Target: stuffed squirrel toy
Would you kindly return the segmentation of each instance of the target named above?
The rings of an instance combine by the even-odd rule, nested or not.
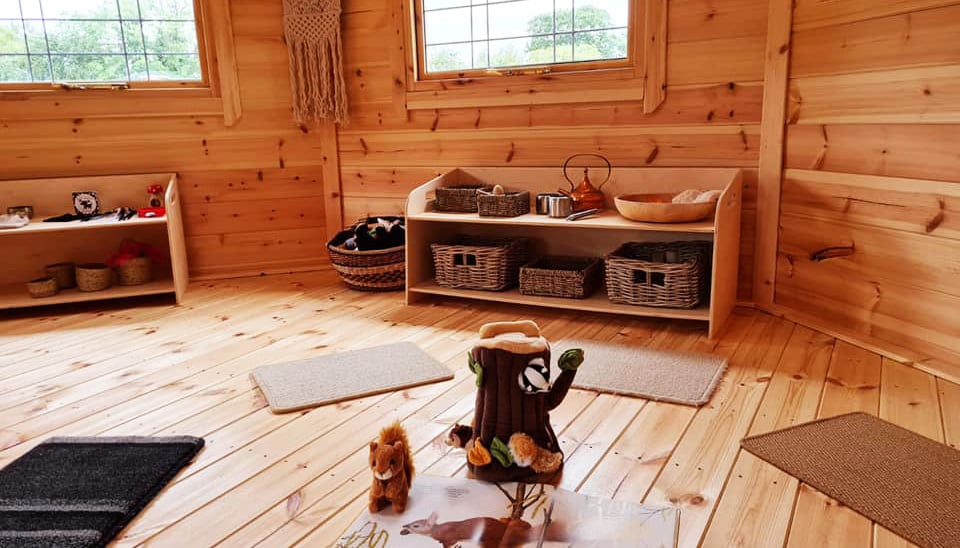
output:
[[[382,429],[377,440],[371,441],[369,462],[373,475],[373,480],[370,492],[369,511],[376,514],[390,502],[397,513],[401,513],[405,510],[414,473],[413,459],[405,430],[398,420],[391,425]]]

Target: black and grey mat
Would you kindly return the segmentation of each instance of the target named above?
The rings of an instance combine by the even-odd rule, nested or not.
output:
[[[52,438],[45,441],[0,471],[0,548],[31,547],[71,548],[104,546],[130,522],[199,451],[204,443],[202,439],[191,437],[105,437],[101,438]]]

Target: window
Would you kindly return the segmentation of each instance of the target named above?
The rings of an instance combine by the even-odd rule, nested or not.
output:
[[[394,104],[402,111],[595,102],[642,102],[644,113],[654,112],[666,97],[666,20],[668,0],[398,0],[390,5],[396,43],[391,55]]]
[[[423,24],[418,30],[418,49],[421,53],[421,72],[424,76],[508,69],[518,67],[550,67],[550,71],[584,68],[582,63],[604,61],[603,66],[626,66],[629,60],[630,0],[418,0],[417,4]]]
[[[0,0],[0,84],[39,84],[67,82],[98,83],[124,83],[161,86],[165,83],[205,83],[202,33],[198,32],[198,0]]]

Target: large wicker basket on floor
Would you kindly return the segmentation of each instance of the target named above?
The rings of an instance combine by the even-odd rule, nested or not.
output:
[[[520,293],[526,295],[546,296],[582,299],[591,295],[601,283],[603,267],[600,258],[585,257],[545,256],[521,268],[520,277]]]
[[[706,296],[710,243],[704,242],[643,243],[628,242],[606,256],[605,261],[607,293],[610,301],[615,303],[656,307],[683,308],[693,308],[699,305]]]
[[[434,204],[434,211],[447,212],[475,213],[478,211],[477,194],[480,190],[492,190],[493,186],[479,183],[477,184],[468,184],[445,187],[439,187],[435,189],[436,198]]]
[[[340,232],[328,242],[327,247],[331,262],[345,284],[352,289],[364,291],[391,291],[403,289],[405,285],[405,246],[399,246],[381,250],[362,251],[344,249],[343,244],[355,234],[352,228]],[[380,217],[388,220],[403,219],[399,217]]]
[[[528,243],[526,238],[508,239],[487,239],[461,235],[456,237],[453,243],[436,243],[431,245],[434,262],[437,284],[445,287],[477,290],[500,291],[514,286],[518,283],[520,267],[527,262]]]

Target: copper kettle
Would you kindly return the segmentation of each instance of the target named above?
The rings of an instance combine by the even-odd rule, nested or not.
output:
[[[612,171],[612,166],[607,158],[598,154],[584,153],[573,155],[566,159],[562,167],[564,177],[570,185],[570,191],[558,189],[564,195],[570,197],[573,203],[573,211],[578,212],[593,209],[604,209],[606,201],[601,189],[609,181]],[[571,160],[583,156],[593,156],[601,159],[607,164],[607,176],[596,188],[589,178],[589,168],[584,168],[583,180],[577,185],[570,178],[567,173],[567,169]]]

